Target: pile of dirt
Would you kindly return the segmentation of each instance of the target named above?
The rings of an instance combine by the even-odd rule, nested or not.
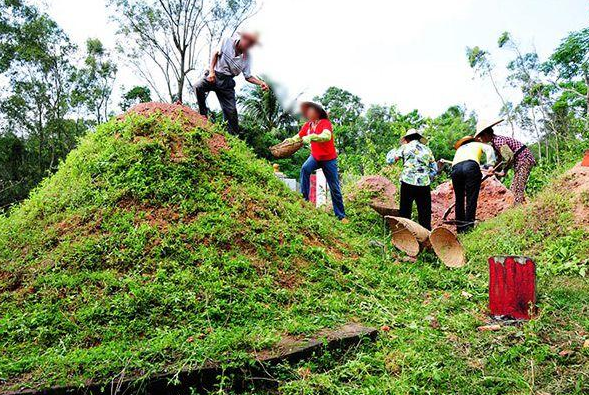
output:
[[[477,209],[477,220],[482,221],[495,217],[514,205],[514,194],[508,189],[495,177],[491,177],[484,181],[481,186]],[[452,184],[450,181],[438,186],[432,193],[432,226],[436,227],[444,225],[443,220],[444,214],[449,207],[454,204],[455,199]],[[447,218],[449,220],[455,220],[455,212],[453,208]],[[448,227],[453,228],[453,225]]]
[[[180,121],[185,127],[189,128],[202,127],[207,123],[207,119],[189,107],[184,105],[153,102],[136,104],[126,112],[116,117],[120,120],[124,120],[128,114],[134,114],[147,117],[158,116],[158,115],[169,118],[175,121]]]
[[[258,159],[242,141],[229,135],[218,125],[213,125],[186,106],[146,102],[88,133],[55,174],[44,180],[28,199],[0,218],[0,331],[0,366],[12,365],[11,370],[1,370],[0,393],[23,387],[46,388],[56,384],[82,385],[89,382],[107,382],[122,371],[143,372],[146,365],[152,371],[180,371],[184,366],[243,359],[242,351],[264,348],[293,329],[299,334],[317,331],[353,317],[353,292],[342,296],[339,281],[365,254],[353,231],[338,222],[335,217],[312,209],[275,177],[270,163]],[[336,313],[325,307],[334,304],[335,299],[347,306]],[[133,350],[122,358],[119,350]]]
[[[564,191],[572,193],[572,201],[574,217],[575,222],[585,227],[589,226],[589,162],[587,166],[585,166],[581,162],[565,173],[559,181],[560,187]]]
[[[364,194],[368,195],[371,204],[378,204],[391,207],[397,207],[396,199],[397,189],[393,182],[392,182],[386,177],[378,175],[369,175],[361,178],[356,184],[352,192],[346,197],[350,201],[354,201],[360,194]]]

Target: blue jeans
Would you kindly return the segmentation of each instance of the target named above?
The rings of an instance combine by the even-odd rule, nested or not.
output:
[[[340,186],[338,174],[337,159],[326,161],[317,161],[311,155],[302,166],[300,175],[301,191],[305,200],[309,201],[310,187],[310,175],[316,170],[320,168],[322,169],[330,190],[334,212],[337,218],[341,220],[346,217],[344,208],[343,199]]]

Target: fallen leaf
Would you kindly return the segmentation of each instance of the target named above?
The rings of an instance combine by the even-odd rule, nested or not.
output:
[[[385,332],[386,332],[390,331],[390,327],[387,325],[383,325],[382,327],[381,325],[381,330]]]
[[[432,328],[436,329],[440,328],[440,326],[439,322],[436,317],[431,316],[427,316],[426,319],[429,323]]]
[[[491,325],[478,326],[480,327],[476,328],[480,331],[497,331],[501,329],[502,328],[501,325],[495,324]]]
[[[461,295],[464,297],[468,299],[470,299],[472,296],[473,295],[465,291],[463,291],[462,290]]]
[[[296,370],[299,375],[303,380],[308,378],[311,374],[311,372],[310,368],[306,367],[302,367]]]
[[[586,339],[583,344],[583,348],[589,348],[589,339]]]
[[[559,352],[559,356],[564,357],[566,357],[573,354],[575,352],[571,350],[563,350]]]
[[[191,336],[187,338],[187,342],[192,343],[194,341],[194,337],[192,336]]]

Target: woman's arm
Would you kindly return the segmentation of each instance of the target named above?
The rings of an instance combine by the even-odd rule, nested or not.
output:
[[[386,162],[389,164],[393,164],[401,158],[403,153],[402,152],[403,147],[398,147],[400,148],[393,149],[388,152],[386,156]]]
[[[430,171],[429,176],[430,174],[430,179],[433,180],[438,174],[439,168],[438,170],[437,162],[436,162],[432,152],[430,149],[429,156],[429,167]]]
[[[295,136],[285,139],[285,141],[292,142],[296,142],[300,141],[305,137],[307,136],[309,128],[309,124],[305,123],[301,128],[300,130]]]
[[[496,157],[495,152],[492,146],[488,145],[489,144],[480,143],[485,154],[486,160],[486,165],[494,166],[496,163]]]
[[[330,130],[326,128],[319,134],[312,134],[308,135],[303,138],[303,141],[308,142],[312,141],[317,142],[326,142],[330,140],[331,140],[332,134]],[[307,140],[309,141],[304,141]]]

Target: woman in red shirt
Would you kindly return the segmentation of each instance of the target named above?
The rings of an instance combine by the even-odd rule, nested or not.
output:
[[[309,201],[310,187],[310,177],[313,172],[318,169],[322,169],[330,190],[334,212],[338,219],[345,220],[345,213],[338,172],[337,161],[337,154],[334,143],[333,128],[326,112],[320,104],[313,102],[303,102],[301,105],[301,111],[304,117],[308,120],[303,126],[298,134],[287,140],[294,141],[302,141],[311,145],[311,155],[302,166],[300,175],[301,191],[305,200]]]

